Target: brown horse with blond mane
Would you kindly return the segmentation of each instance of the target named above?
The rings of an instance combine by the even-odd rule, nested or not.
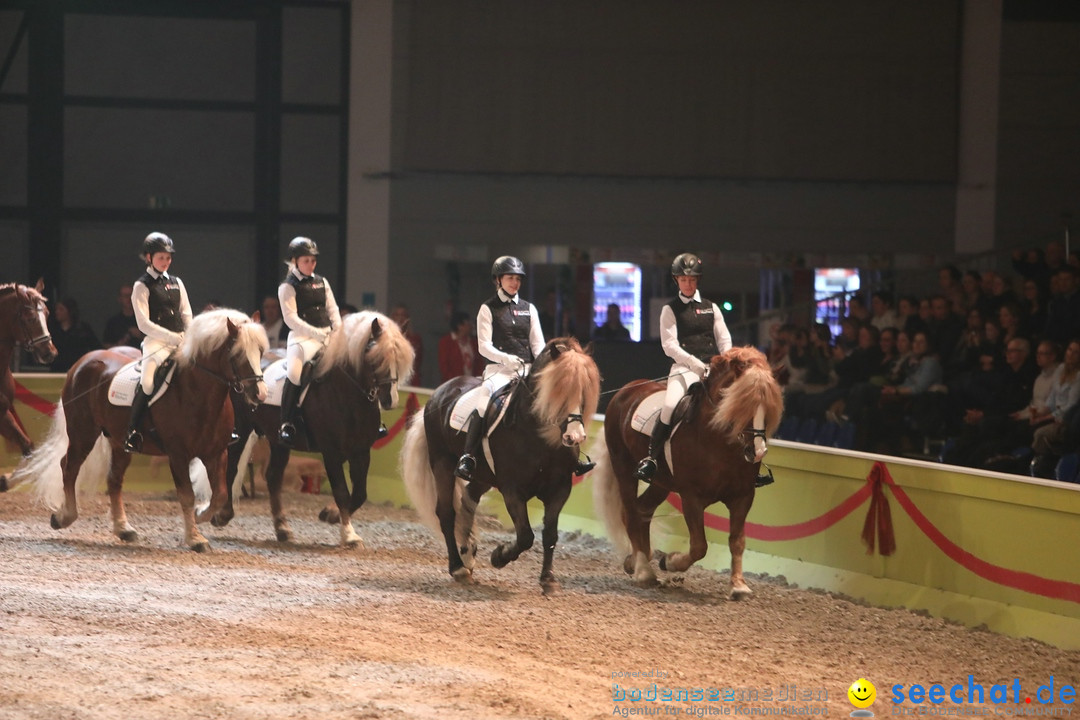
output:
[[[670,442],[670,460],[659,463],[657,474],[641,495],[634,472],[638,459],[646,454],[649,437],[630,425],[636,407],[649,395],[664,388],[663,384],[646,381],[631,382],[618,391],[607,406],[604,440],[596,450],[597,469],[593,472],[595,506],[607,525],[610,537],[627,554],[623,566],[639,585],[653,585],[657,578],[651,563],[650,525],[655,510],[671,493],[679,494],[690,539],[689,552],[660,553],[660,569],[682,573],[707,553],[704,518],[707,506],[722,501],[729,510],[732,598],[739,599],[751,594],[742,574],[742,557],[745,547],[745,521],[754,499],[760,465],[767,448],[767,439],[778,427],[783,407],[782,392],[763,353],[751,347],[736,347],[711,359],[707,378],[692,391],[695,397]]]

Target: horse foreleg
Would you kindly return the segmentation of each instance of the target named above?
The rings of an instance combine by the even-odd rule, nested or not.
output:
[[[628,536],[631,542],[631,555],[624,563],[624,569],[628,574],[632,574],[634,583],[642,587],[649,587],[656,584],[657,578],[652,563],[651,536],[651,522],[656,509],[668,495],[668,490],[657,484],[650,484],[640,497],[623,498],[624,508],[628,508],[625,518]],[[636,492],[638,482],[634,481],[630,489]]]
[[[190,458],[177,454],[170,454],[169,458],[171,470],[181,509],[184,526],[184,543],[191,549],[197,552],[205,552],[210,548],[208,540],[203,536],[196,523],[194,503],[195,499],[189,471]]]
[[[529,521],[526,502],[514,493],[504,491],[505,506],[512,521],[515,529],[515,542],[500,543],[491,554],[491,562],[494,567],[501,568],[519,557],[521,553],[532,547],[534,540],[534,535]]]
[[[276,537],[279,542],[293,542],[293,534],[284,513],[281,497],[283,475],[290,456],[290,448],[274,443],[270,445],[270,457],[266,472],[266,478],[272,518]]]
[[[235,514],[232,493],[232,486],[239,471],[239,462],[244,451],[244,442],[239,442],[228,447],[225,479],[226,485],[226,493],[220,509],[211,517],[211,524],[216,527],[224,527],[234,518]]]
[[[729,549],[731,556],[732,589],[730,597],[734,600],[742,600],[753,593],[745,582],[743,576],[743,565],[742,561],[745,548],[745,521],[753,501],[753,495],[750,495],[728,505],[730,521],[729,538]]]
[[[704,531],[704,504],[695,496],[683,493],[682,498],[684,519],[686,524],[690,541],[689,552],[676,552],[662,555],[659,563],[662,570],[673,572],[684,572],[693,564],[705,556],[707,549],[707,543]]]
[[[569,496],[572,486],[571,482],[562,483],[550,496],[543,499],[545,508],[544,512],[542,536],[543,556],[543,563],[540,578],[540,582],[544,595],[550,595],[559,591],[561,587],[553,572],[553,561],[555,548],[558,537],[558,524],[559,516],[564,505]]]
[[[455,492],[460,492],[460,506],[457,511],[455,526],[455,536],[460,554],[465,567],[471,570],[475,565],[475,560],[478,550],[478,545],[474,530],[475,516],[480,498],[490,487],[474,480],[459,490],[455,487]]]
[[[34,448],[32,440],[25,433],[16,418],[13,410],[9,408],[0,418],[0,434],[13,441],[19,446],[22,456],[26,457],[31,454]]]
[[[344,459],[336,455],[324,454],[323,459],[327,474],[338,511],[341,543],[343,547],[363,547],[363,541],[355,531],[351,519],[353,508],[348,486],[343,467]],[[362,485],[366,485],[366,475],[368,463],[358,456],[365,455],[368,462],[370,458],[370,453],[359,452],[350,459],[350,472],[355,490],[358,474],[357,469],[361,469]],[[361,492],[366,500],[366,491]]]
[[[107,486],[110,502],[110,509],[114,534],[121,540],[125,542],[135,542],[138,538],[138,534],[128,522],[122,495],[122,487],[127,467],[131,464],[131,457],[128,453],[112,448],[112,454],[107,481]]]

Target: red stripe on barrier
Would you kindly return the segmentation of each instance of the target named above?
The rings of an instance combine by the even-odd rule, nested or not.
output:
[[[379,449],[390,443],[405,426],[409,418],[420,409],[419,401],[415,393],[410,393],[406,401],[403,413],[400,417],[388,430],[388,434],[384,437],[374,442],[372,446],[373,449]]]
[[[31,408],[41,413],[51,417],[55,410],[55,404],[33,393],[24,386],[16,381],[15,386],[15,399],[21,402]]]
[[[1003,568],[981,559],[960,547],[946,537],[915,505],[907,494],[898,486],[888,473],[887,468],[881,463],[884,473],[884,482],[888,484],[897,500],[922,532],[943,552],[951,559],[981,577],[995,583],[1045,597],[1080,603],[1080,584],[1044,578],[1030,573]]]

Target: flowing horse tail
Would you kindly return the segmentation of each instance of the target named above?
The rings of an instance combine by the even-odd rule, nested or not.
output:
[[[60,509],[64,502],[63,474],[60,462],[67,452],[68,442],[66,419],[62,402],[58,403],[53,416],[53,422],[45,438],[33,453],[22,461],[11,476],[11,488],[28,481],[38,502],[54,512]],[[112,451],[107,438],[102,435],[97,440],[92,450],[81,467],[76,483],[77,490],[84,494],[93,492],[99,489],[107,475],[111,461]]]
[[[611,462],[608,447],[602,431],[589,453],[596,463],[596,468],[589,474],[593,484],[593,497],[594,509],[604,523],[609,537],[621,559],[631,552],[631,544],[626,528],[624,518],[626,511],[619,492],[619,488]]]
[[[422,523],[438,537],[442,537],[439,521],[436,515],[436,480],[430,465],[423,412],[417,412],[410,418],[399,458],[399,473],[403,480],[407,494]]]

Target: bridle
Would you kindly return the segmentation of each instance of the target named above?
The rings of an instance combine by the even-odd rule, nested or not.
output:
[[[41,316],[40,303],[35,302],[27,292],[25,301],[23,301],[22,293],[17,291],[17,299],[20,303],[18,308],[17,315],[19,323],[24,339],[22,343],[27,350],[32,350],[39,345],[51,343],[51,337],[46,325],[42,325],[43,334],[38,336],[32,336],[36,329],[28,318],[31,315],[37,318]]]
[[[264,376],[260,371],[250,375],[242,375],[236,361],[235,357],[229,352],[229,358],[232,377],[230,378],[200,363],[194,363],[196,367],[225,385],[233,392],[238,395],[245,395],[248,387],[264,381]]]
[[[391,373],[385,380],[374,379],[370,388],[366,388],[355,378],[347,372],[342,372],[344,376],[364,393],[364,397],[370,404],[377,404],[379,392],[382,387],[396,385],[398,381],[397,375]],[[364,352],[365,357],[373,348],[377,347],[377,341],[373,339],[366,344]]]

